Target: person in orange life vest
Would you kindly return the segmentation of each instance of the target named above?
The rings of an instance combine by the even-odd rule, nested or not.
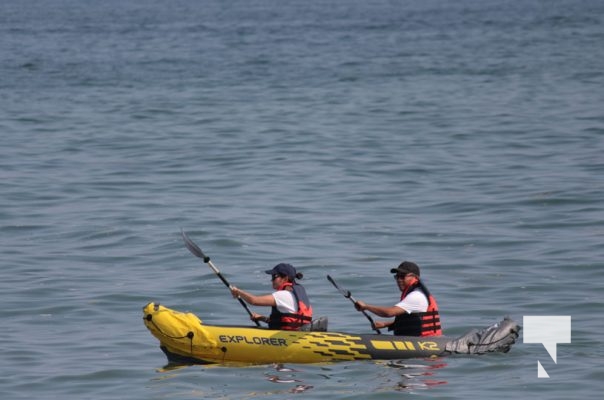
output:
[[[251,319],[255,321],[260,321],[268,323],[269,329],[294,330],[306,329],[305,325],[312,323],[312,308],[304,287],[296,282],[296,279],[302,279],[303,274],[296,272],[296,270],[292,265],[285,263],[280,263],[270,270],[264,271],[271,276],[272,285],[275,290],[272,294],[261,295],[257,296],[232,286],[231,291],[233,297],[242,299],[249,304],[257,306],[272,306],[271,315],[267,317],[253,312]]]
[[[355,302],[355,306],[358,311],[368,311],[385,318],[394,317],[392,321],[376,321],[375,325],[377,329],[384,328],[394,331],[394,335],[417,336],[442,336],[442,331],[437,302],[420,280],[420,270],[416,263],[404,261],[397,267],[391,270],[402,294],[399,302],[393,306],[381,306],[373,305],[360,301]]]

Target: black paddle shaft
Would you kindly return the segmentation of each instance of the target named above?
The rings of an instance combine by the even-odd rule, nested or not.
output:
[[[327,275],[327,278],[340,293],[346,298],[350,299],[352,303],[356,305],[356,299],[352,296],[350,291],[340,288],[330,275]],[[376,331],[378,333],[376,334],[381,334],[380,330],[375,326],[375,323],[371,316],[364,310],[361,310],[362,314],[370,321],[372,329]]]
[[[208,256],[204,254],[200,247],[189,238],[183,230],[181,230],[182,236],[186,246],[191,253],[197,257],[203,260],[204,263],[208,264],[213,271],[230,290],[231,285],[221,273],[214,265]],[[242,299],[238,297],[237,299],[251,317],[252,317],[252,313],[249,309],[247,305]],[[256,320],[254,321],[258,327],[261,324]]]

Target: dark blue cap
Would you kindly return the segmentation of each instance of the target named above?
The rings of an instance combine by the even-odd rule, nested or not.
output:
[[[289,277],[290,281],[292,281],[293,282],[297,275],[296,270],[291,264],[285,263],[281,263],[269,270],[264,271],[268,274],[273,275],[277,274]]]

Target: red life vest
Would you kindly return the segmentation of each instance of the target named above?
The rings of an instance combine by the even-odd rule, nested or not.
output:
[[[299,309],[294,313],[283,313],[278,310],[276,306],[272,307],[272,311],[269,318],[269,329],[292,330],[299,330],[303,325],[312,323],[312,308],[305,290],[301,285],[288,282],[280,286],[277,290],[285,290],[286,287],[291,286],[293,295]]]
[[[438,336],[442,335],[442,330],[440,322],[440,317],[437,304],[435,299],[421,281],[417,280],[404,290],[401,296],[401,301],[410,293],[416,290],[422,291],[428,300],[428,307],[426,312],[420,312],[404,313],[395,317],[394,323],[388,329],[394,331],[394,335],[415,336]]]

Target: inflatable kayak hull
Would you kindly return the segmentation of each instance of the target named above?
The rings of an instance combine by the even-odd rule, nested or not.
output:
[[[476,353],[480,351],[468,351],[468,346],[457,339],[448,338],[444,336],[432,337],[415,337],[369,334],[355,334],[332,332],[311,332],[272,330],[254,327],[204,325],[198,317],[191,313],[182,313],[154,303],[148,303],[143,310],[143,320],[152,335],[156,337],[169,362],[181,364],[242,363],[262,364],[275,363],[314,363],[361,360],[379,360],[436,357],[454,353]],[[519,325],[507,319],[508,324],[502,329],[506,332],[505,338],[506,346],[481,352],[497,351],[506,352],[518,336]]]

